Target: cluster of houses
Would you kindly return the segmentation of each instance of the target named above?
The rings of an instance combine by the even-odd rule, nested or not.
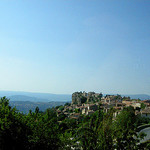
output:
[[[119,95],[107,95],[102,97],[102,94],[91,92],[87,93],[83,92],[77,92],[72,94],[72,103],[64,106],[63,110],[61,110],[57,109],[57,112],[58,116],[62,114],[66,115],[66,117],[77,119],[79,119],[81,115],[90,115],[92,114],[100,108],[107,113],[109,109],[110,109],[113,107],[115,111],[114,110],[113,116],[115,117],[124,109],[122,108],[130,106],[134,107],[136,116],[137,115],[140,115],[144,117],[149,117],[150,119],[150,100],[146,100],[142,101],[138,100],[131,100],[130,97],[122,97]],[[141,104],[142,104],[146,107],[143,109],[141,109]]]

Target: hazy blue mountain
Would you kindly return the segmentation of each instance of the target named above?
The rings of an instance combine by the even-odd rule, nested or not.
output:
[[[23,95],[12,95],[14,96],[10,96],[6,97],[9,98],[11,102],[12,101],[25,101],[38,102],[46,102],[51,100],[43,99],[41,97],[41,99],[34,97],[27,96]]]
[[[33,110],[31,111],[34,112],[36,107],[38,106],[40,111],[45,111],[46,109],[58,106],[63,105],[66,103],[64,102],[57,102],[59,101],[51,102],[38,102],[24,101],[10,101],[10,106],[15,107],[16,107],[17,110],[24,113],[29,113],[29,110]]]
[[[144,94],[118,94],[121,95],[123,97],[124,96],[128,97],[128,96],[132,99],[136,99],[145,100],[149,100],[150,99],[150,95]],[[108,94],[102,94],[105,96],[106,95],[110,95]],[[118,95],[116,94],[109,94],[112,95]]]
[[[33,111],[34,111],[37,106],[39,107],[40,111],[44,111],[48,108],[50,108],[55,107],[59,105],[63,105],[67,102],[71,102],[71,95],[63,94],[59,94],[41,93],[36,93],[26,92],[8,91],[0,91],[0,97],[6,96],[6,97],[10,99],[10,104],[12,107],[16,107],[17,109],[18,110],[24,113],[28,113],[30,109]]]
[[[144,94],[136,94],[132,95],[121,95],[124,96],[130,96],[131,99],[138,99],[138,98],[142,100],[149,100],[150,99],[150,95]]]
[[[10,101],[39,101],[37,102],[42,101],[42,102],[57,101],[63,101],[68,102],[66,101],[71,101],[71,95],[67,94],[57,94],[45,93],[41,93],[25,92],[9,91],[0,91],[0,97],[1,97],[5,96],[10,98]]]
[[[72,100],[71,95],[72,94],[58,94],[44,93],[40,93],[26,92],[10,91],[0,91],[0,97],[6,96],[6,97],[10,98],[10,101],[27,101],[38,102],[42,102],[59,101],[70,102]],[[130,95],[126,94],[122,94],[122,96],[129,96],[133,99],[138,99],[138,98],[142,100],[149,99],[150,99],[150,95],[142,94],[132,94],[134,95],[128,94]],[[107,94],[102,94],[105,95]]]

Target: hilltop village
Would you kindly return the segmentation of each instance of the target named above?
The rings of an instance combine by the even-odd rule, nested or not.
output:
[[[103,94],[102,93],[88,92],[89,93],[83,92],[76,92],[72,94],[72,101],[71,103],[67,103],[63,106],[60,106],[56,107],[56,109],[58,117],[61,116],[75,119],[79,119],[82,115],[90,115],[92,114],[99,109],[103,109],[103,111],[107,113],[109,109],[113,108],[114,110],[113,116],[114,118],[124,109],[122,108],[130,106],[134,107],[135,111],[135,115],[140,115],[143,117],[149,117],[150,119],[150,100],[146,100],[142,101],[139,99],[132,99],[129,97],[123,97],[120,95],[109,95],[103,96]]]
[[[64,105],[58,106],[52,108],[48,108],[45,112],[40,112],[37,106],[34,112],[30,110],[28,114],[24,114],[16,109],[9,105],[9,100],[5,97],[0,98],[0,115],[1,125],[0,136],[1,134],[0,143],[1,147],[0,150],[14,150],[18,149],[25,150],[49,150],[47,149],[56,150],[92,150],[96,149],[115,150],[113,149],[120,150],[149,150],[150,148],[150,138],[146,131],[150,131],[150,118],[144,118],[149,116],[149,101],[134,100],[129,97],[122,97],[119,95],[107,95],[103,96],[102,93],[88,92],[90,93],[82,92],[76,92],[72,94],[72,102]],[[138,116],[138,114],[142,116],[143,114],[145,117]],[[125,108],[127,106],[134,106],[130,107]]]

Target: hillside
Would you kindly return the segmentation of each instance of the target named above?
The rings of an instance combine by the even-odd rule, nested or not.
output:
[[[46,93],[42,93],[26,92],[10,91],[0,91],[0,97],[6,96],[7,97],[11,100],[9,101],[26,101],[39,102],[43,101],[41,102],[59,101],[60,103],[60,101],[64,102],[71,101],[71,94],[56,94]],[[130,96],[132,100],[133,99],[138,99],[138,98],[142,100],[149,99],[150,99],[150,95],[144,94],[120,94],[123,96]],[[115,94],[110,94],[113,95],[117,95]],[[102,94],[105,95],[107,94]]]
[[[68,101],[71,101],[71,95],[67,94],[56,94],[46,93],[42,93],[26,92],[10,91],[0,91],[0,97],[6,96],[6,97],[10,98],[10,101],[33,101],[38,102],[36,101],[40,102],[39,101],[45,102],[56,101],[63,101],[61,102],[66,101],[64,102]]]
[[[131,99],[135,99],[148,100],[150,99],[150,95],[144,94],[136,94],[132,95],[122,95],[125,96],[130,96]]]
[[[24,101],[10,101],[10,106],[15,107],[16,107],[17,110],[24,113],[28,113],[30,109],[31,110],[33,111],[31,112],[34,112],[36,107],[39,107],[39,110],[44,112],[46,109],[54,107],[61,105],[63,105],[66,103],[64,102],[57,102],[59,101],[55,102],[38,102]]]

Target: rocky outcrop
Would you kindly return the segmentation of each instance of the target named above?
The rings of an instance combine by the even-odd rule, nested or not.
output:
[[[83,92],[76,92],[72,94],[72,104],[76,104],[80,105],[87,102],[88,103],[94,103],[100,101],[102,96],[102,93],[88,92],[89,93]]]
[[[87,97],[87,103],[93,102],[97,102],[101,100],[102,96],[102,93],[88,92]]]
[[[87,101],[87,97],[85,92],[81,93],[83,92],[76,92],[72,94],[72,104],[76,104],[80,105],[85,102]]]

